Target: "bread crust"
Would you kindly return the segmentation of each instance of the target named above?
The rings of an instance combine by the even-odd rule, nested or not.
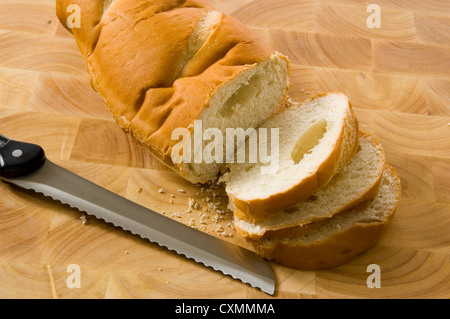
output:
[[[338,172],[346,165],[350,162],[357,150],[359,142],[359,124],[356,116],[353,111],[352,105],[348,101],[349,105],[347,114],[339,136],[330,155],[318,168],[316,172],[305,178],[288,190],[267,197],[250,200],[242,200],[236,197],[231,194],[230,199],[233,202],[235,209],[234,215],[238,218],[250,222],[255,222],[263,220],[268,216],[294,204],[311,196],[322,187]],[[341,95],[348,99],[343,93],[328,92],[322,93],[305,102],[324,96],[331,94],[336,94]]]
[[[384,233],[396,211],[401,193],[400,181],[396,172],[393,168],[386,164],[386,170],[390,170],[395,179],[395,189],[391,190],[396,193],[396,203],[389,212],[386,212],[386,216],[382,221],[362,223],[355,223],[353,226],[336,233],[324,240],[314,242],[307,244],[289,242],[285,240],[277,240],[275,244],[264,244],[263,241],[254,241],[252,242],[257,252],[266,259],[271,260],[289,267],[304,270],[322,270],[336,267],[348,262],[360,254],[370,249],[377,243]]]

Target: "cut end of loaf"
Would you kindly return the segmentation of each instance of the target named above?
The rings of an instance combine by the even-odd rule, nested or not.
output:
[[[223,135],[223,141],[226,141],[226,129],[242,128],[244,130],[257,127],[269,117],[278,112],[284,105],[289,87],[289,63],[283,55],[276,53],[267,60],[244,71],[218,89],[209,101],[209,106],[204,109],[196,119],[202,122],[203,133],[210,128],[218,129]],[[193,183],[204,183],[217,180],[221,172],[225,171],[227,154],[231,150],[226,148],[226,143],[222,143],[223,149],[221,161],[210,163],[203,161],[199,163],[182,163],[181,168],[186,178]],[[203,141],[203,146],[199,151],[203,152],[207,146],[215,141]],[[192,142],[192,159],[197,156]]]

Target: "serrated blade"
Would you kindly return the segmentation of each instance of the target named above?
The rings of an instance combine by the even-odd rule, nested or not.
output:
[[[1,178],[5,181],[26,189],[29,189],[53,198],[123,229],[147,239],[177,253],[204,265],[212,268],[272,295],[275,289],[275,284],[272,270],[265,260],[253,252],[229,243],[178,222],[137,204],[103,188],[53,163],[47,159],[42,167],[35,172],[25,176],[16,178]]]

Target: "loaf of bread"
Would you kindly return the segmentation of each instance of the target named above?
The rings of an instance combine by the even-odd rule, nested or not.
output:
[[[85,61],[93,88],[100,94],[120,127],[129,133],[161,161],[192,183],[203,183],[216,180],[226,161],[212,163],[189,161],[174,163],[172,156],[173,146],[180,142],[171,136],[176,128],[187,128],[193,137],[194,121],[202,121],[202,129],[215,128],[225,132],[226,128],[248,128],[257,127],[284,106],[289,86],[289,62],[286,57],[272,49],[238,21],[213,9],[206,0],[57,0],[57,14],[62,24],[72,32]],[[76,11],[80,13],[80,28],[74,27],[69,23]]]
[[[205,183],[218,180],[225,183],[237,233],[252,244],[261,256],[290,267],[312,270],[324,269],[341,265],[370,248],[378,241],[395,213],[401,192],[398,174],[386,163],[382,146],[372,137],[359,131],[358,121],[347,97],[342,93],[324,93],[302,104],[288,103],[290,65],[287,57],[275,51],[235,19],[216,11],[205,0],[56,0],[56,9],[59,20],[73,34],[85,62],[92,86],[103,99],[119,126],[131,135],[165,165],[192,183]],[[222,161],[195,160],[205,148],[215,142],[203,136],[209,129],[218,129],[226,137],[227,128],[245,130],[254,128],[257,139],[250,138],[230,150],[224,142],[221,146]],[[278,144],[276,165],[272,162],[226,162],[241,149],[250,150],[254,143],[261,143],[260,135],[265,129],[267,146]],[[180,154],[180,137],[173,134],[181,128],[189,135]],[[279,130],[274,141],[266,131]],[[198,132],[202,136],[199,147],[194,138]],[[174,153],[184,160],[175,162]]]

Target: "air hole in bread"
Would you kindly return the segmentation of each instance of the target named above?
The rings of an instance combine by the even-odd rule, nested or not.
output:
[[[285,213],[290,214],[291,214],[297,211],[297,207],[290,207],[288,208],[283,210]]]
[[[300,163],[304,156],[312,151],[320,142],[320,141],[324,136],[327,131],[327,121],[323,119],[316,122],[305,131],[297,141],[294,148],[291,153],[291,157],[295,164]]]
[[[224,117],[230,117],[237,110],[243,105],[247,105],[249,102],[260,94],[264,88],[265,82],[261,74],[254,74],[247,82],[243,83],[239,89],[224,103],[220,110],[220,114]]]

